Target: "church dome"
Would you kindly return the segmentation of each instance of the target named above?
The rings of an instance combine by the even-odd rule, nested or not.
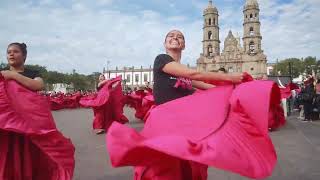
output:
[[[259,5],[257,1],[258,0],[246,0],[245,5],[245,7],[251,6],[255,6],[258,7]]]
[[[213,5],[212,0],[209,0],[209,3],[207,7],[204,11],[204,14],[211,13],[218,13],[218,12],[217,8]]]

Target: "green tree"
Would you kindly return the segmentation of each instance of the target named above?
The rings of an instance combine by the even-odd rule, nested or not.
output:
[[[7,64],[2,62],[0,64],[0,70],[2,70],[6,68],[7,66]]]
[[[309,56],[304,59],[305,72],[309,74],[313,73],[312,72],[312,71],[317,72],[318,68],[316,57],[313,57]]]
[[[92,74],[88,75],[89,80],[90,82],[90,86],[93,88],[90,90],[95,90],[98,83],[98,79],[101,74],[100,72],[93,72]]]
[[[281,60],[281,61],[277,63],[274,67],[273,75],[279,75],[278,72],[280,72],[280,75],[290,75],[290,69],[289,63],[291,63],[291,68],[292,76],[295,77],[299,76],[300,74],[304,72],[305,67],[304,66],[304,62],[301,60],[297,58],[289,58],[287,59]]]
[[[64,83],[69,85],[71,84],[73,85],[75,90],[94,90],[97,82],[97,79],[101,73],[97,72],[95,72],[90,75],[88,75],[78,74],[74,68],[73,72],[71,74],[56,72],[58,71],[48,71],[45,66],[35,65],[25,65],[26,68],[34,71],[38,71],[46,84],[46,89],[48,90],[52,90],[53,84],[60,83]],[[8,64],[0,61],[0,70],[6,68]]]
[[[47,76],[46,74],[46,78],[44,78],[45,82],[50,84],[61,83],[70,83],[67,80],[66,76],[68,75],[61,73],[60,73],[56,71],[48,71]]]
[[[47,77],[48,72],[45,66],[35,65],[25,65],[25,68],[28,69],[39,72],[39,74],[40,74],[42,78],[46,79]]]
[[[299,59],[297,58],[289,58],[282,60],[275,64],[273,73],[271,74],[274,75],[290,75],[290,68],[289,64],[291,64],[291,68],[292,76],[294,77],[298,77],[300,74],[305,73],[310,74],[313,72],[318,73],[316,72],[320,72],[320,60],[318,60],[317,62],[316,57],[308,56],[309,57]]]

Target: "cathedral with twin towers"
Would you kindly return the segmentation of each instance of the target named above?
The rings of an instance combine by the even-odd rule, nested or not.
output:
[[[209,0],[209,5],[203,12],[204,21],[203,30],[203,51],[197,61],[197,69],[200,71],[216,71],[220,68],[224,68],[228,72],[247,72],[257,78],[267,74],[267,58],[262,49],[262,36],[260,32],[260,28],[261,24],[259,18],[260,9],[257,0],[246,0],[243,9],[243,35],[242,40],[243,44],[241,47],[240,39],[239,37],[235,37],[230,30],[224,42],[224,47],[222,51],[220,51],[219,26],[219,15],[217,7],[215,7],[211,0]]]
[[[267,58],[262,49],[262,36],[260,32],[260,28],[261,24],[259,18],[259,5],[257,0],[245,0],[243,11],[243,31],[242,46],[239,37],[235,37],[230,30],[224,42],[224,48],[220,52],[219,26],[219,16],[218,9],[213,4],[212,0],[209,0],[209,5],[205,9],[203,13],[204,20],[203,31],[203,51],[197,61],[197,69],[200,71],[216,71],[220,68],[224,68],[229,72],[249,72],[254,78],[259,78],[267,74]],[[113,78],[120,75],[123,77],[127,86],[136,87],[145,85],[153,82],[153,71],[151,67],[147,68],[140,67],[141,68],[129,67],[125,67],[122,69],[110,70],[104,71],[107,78]]]

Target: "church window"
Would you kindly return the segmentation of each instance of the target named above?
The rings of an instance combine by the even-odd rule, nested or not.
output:
[[[250,42],[249,47],[249,49],[250,53],[254,53],[255,49],[255,47],[254,42]]]
[[[212,45],[209,45],[208,48],[208,56],[212,56],[213,52],[213,50]]]
[[[216,22],[215,18],[213,18],[213,19],[213,23],[215,26]]]
[[[255,17],[257,17],[257,13],[255,13]]]
[[[253,26],[252,28],[251,26],[249,31],[251,36],[254,35],[254,31]]]
[[[248,17],[246,13],[245,17],[247,18]]]
[[[250,70],[253,71],[254,69],[252,66]]]
[[[250,20],[253,20],[253,14],[250,14]]]
[[[212,38],[212,32],[210,30],[208,33],[208,39],[211,40]]]
[[[228,72],[232,73],[233,71],[233,67],[229,67]]]
[[[209,18],[209,23],[207,24],[211,25],[211,18]]]

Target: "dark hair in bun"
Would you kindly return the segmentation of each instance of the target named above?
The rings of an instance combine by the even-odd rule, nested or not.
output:
[[[22,52],[22,53],[26,58],[27,54],[27,45],[25,43],[21,43],[15,42],[14,43],[10,43],[8,46],[9,49],[9,47],[14,45],[19,47],[19,48]]]

